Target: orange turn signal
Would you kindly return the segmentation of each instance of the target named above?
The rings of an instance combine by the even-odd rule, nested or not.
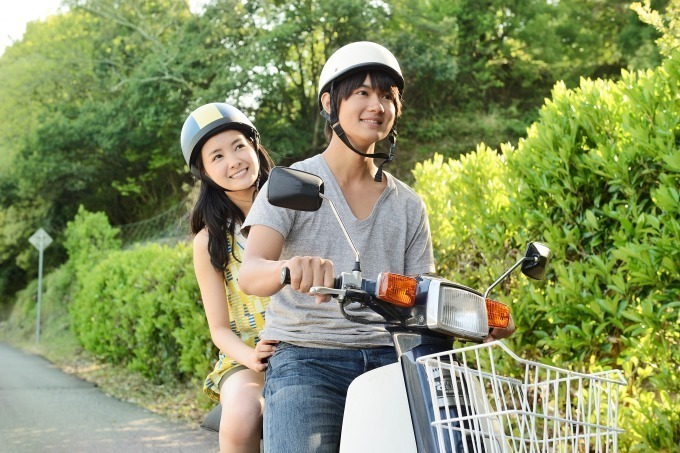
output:
[[[382,273],[378,275],[377,284],[377,297],[382,300],[401,307],[412,307],[415,302],[416,290],[418,282],[415,278],[389,273]]]
[[[508,306],[504,304],[487,298],[486,301],[487,312],[488,322],[489,328],[507,328],[509,323],[510,315],[510,310]]]

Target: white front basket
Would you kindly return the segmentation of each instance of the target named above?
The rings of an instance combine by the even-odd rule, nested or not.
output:
[[[592,374],[578,373],[522,359],[517,356],[500,341],[496,341],[423,357],[417,360],[426,369],[434,410],[434,417],[440,452],[480,453],[515,452],[617,452],[617,435],[624,431],[616,426],[619,395],[626,383],[620,371],[614,370]],[[511,360],[513,371],[517,371],[516,378],[501,374],[498,363],[504,362],[506,371]]]

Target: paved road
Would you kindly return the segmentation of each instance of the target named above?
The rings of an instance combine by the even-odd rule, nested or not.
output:
[[[62,372],[40,356],[27,354],[0,342],[0,451],[4,453],[61,452],[67,453],[90,452],[102,453],[183,452],[219,452],[217,435],[187,425],[175,423],[139,407],[107,396],[92,384]]]

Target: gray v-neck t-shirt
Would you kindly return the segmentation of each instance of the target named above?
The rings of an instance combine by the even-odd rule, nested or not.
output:
[[[362,273],[363,278],[376,279],[380,271],[409,275],[435,272],[429,225],[424,203],[410,187],[385,172],[387,184],[369,217],[359,221],[351,211],[331,171],[321,154],[290,166],[317,175],[324,180],[324,195],[332,200],[361,257]],[[317,305],[313,296],[305,295],[286,287],[271,297],[266,314],[265,325],[259,336],[263,339],[278,340],[305,347],[332,348],[365,348],[392,345],[391,337],[382,325],[367,325],[351,322],[344,318],[336,299]],[[343,272],[352,272],[355,256],[326,200],[317,212],[301,212],[272,206],[267,199],[268,183],[257,198],[243,225],[244,235],[252,225],[265,225],[279,232],[285,239],[280,259],[288,259],[297,256],[320,256],[333,262],[336,276]],[[351,309],[358,304],[351,304],[347,313],[378,321],[383,319],[369,309]]]

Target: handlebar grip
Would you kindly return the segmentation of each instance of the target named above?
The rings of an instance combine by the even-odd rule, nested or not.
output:
[[[285,285],[290,284],[290,270],[285,266],[281,268],[280,279],[280,284]],[[334,280],[334,286],[333,284],[334,289],[340,289],[342,285],[342,277],[335,277]]]
[[[281,269],[280,278],[280,284],[285,285],[290,284],[290,270],[285,266]]]

